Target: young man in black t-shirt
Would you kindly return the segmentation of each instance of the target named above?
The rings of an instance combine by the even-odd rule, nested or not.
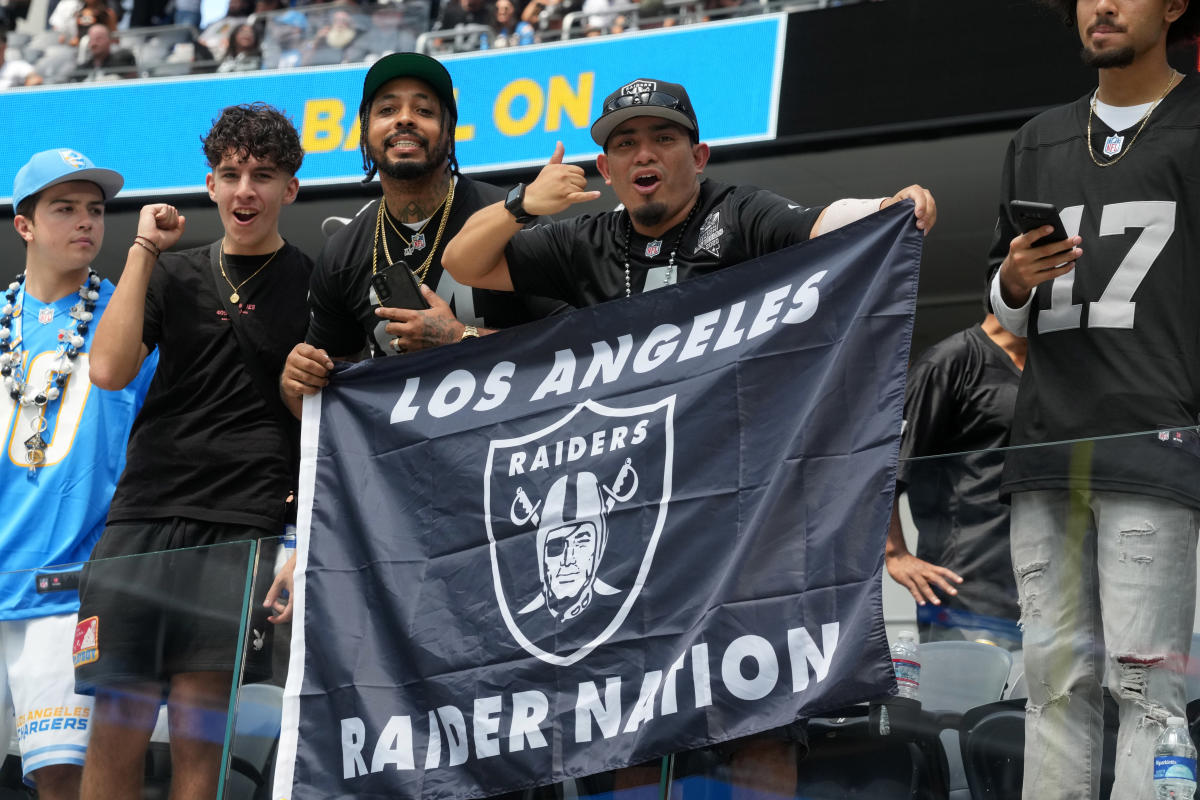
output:
[[[1056,206],[1069,239],[1038,246],[1049,225],[1021,234],[1001,212],[991,253],[993,307],[1004,326],[1029,338],[1029,354],[1017,399],[1012,439],[1017,448],[1006,457],[1003,489],[1011,493],[1013,561],[1021,599],[1028,698],[1023,797],[1028,798],[1097,797],[1102,757],[1102,686],[1106,685],[1120,708],[1113,798],[1136,800],[1153,797],[1154,745],[1169,715],[1186,716],[1184,656],[1190,648],[1194,617],[1197,529],[1200,524],[1200,390],[1196,377],[1200,354],[1200,272],[1193,261],[1200,246],[1200,197],[1195,180],[1200,141],[1200,77],[1179,75],[1167,62],[1167,45],[1200,32],[1200,4],[1178,0],[1053,2],[1078,30],[1086,63],[1099,69],[1099,88],[1073,103],[1047,111],[1023,127],[1009,144],[1000,200],[1038,201]]]
[[[603,148],[596,165],[626,210],[573,218],[521,230],[533,216],[558,214],[576,203],[598,198],[600,192],[588,191],[582,168],[562,163],[562,144],[532,184],[513,187],[505,202],[486,207],[471,217],[447,247],[442,265],[466,285],[555,297],[575,306],[592,305],[696,277],[801,242],[906,198],[914,201],[916,225],[927,232],[936,219],[933,197],[920,186],[913,185],[886,199],[839,201],[824,209],[807,209],[769,192],[701,179],[709,157],[709,146],[699,141],[698,122],[684,86],[657,80],[639,78],[607,96],[602,113],[590,129],[594,141]],[[796,740],[803,740],[802,722],[773,732],[723,745],[718,752],[729,756],[734,787],[790,795],[796,788]],[[625,771],[617,779],[623,784],[638,780]]]
[[[1025,340],[1004,329],[994,315],[988,314],[984,321],[938,342],[913,363],[908,375],[896,494],[906,491],[918,535],[916,556],[907,549],[895,509],[887,540],[886,565],[891,577],[910,591],[918,606],[917,618],[922,641],[957,640],[985,640],[1012,650],[1020,648],[1017,597],[1009,546],[1009,506],[1000,499],[1000,481],[1016,395],[1026,351]]]
[[[312,317],[306,341],[295,347],[280,378],[281,392],[298,417],[303,396],[316,393],[325,384],[334,359],[351,360],[366,354],[382,356],[454,343],[545,316],[563,306],[558,302],[466,287],[443,271],[441,262],[445,246],[473,212],[503,197],[501,189],[460,176],[454,151],[457,110],[450,75],[438,61],[418,53],[395,53],[375,62],[365,77],[360,110],[361,142],[367,182],[378,172],[384,197],[364,207],[347,225],[327,239],[312,278],[310,297]],[[407,269],[414,272],[429,310],[382,306],[371,279],[387,270]]]
[[[803,207],[775,194],[750,187],[724,185],[701,177],[709,157],[709,146],[699,141],[698,122],[684,86],[651,79],[638,79],[609,94],[591,131],[594,141],[603,148],[596,165],[626,210],[578,217],[521,230],[534,215],[556,215],[576,203],[596,199],[601,193],[587,190],[583,168],[562,163],[562,144],[532,184],[514,186],[504,203],[496,203],[476,213],[448,246],[442,263],[451,274],[469,286],[555,297],[576,306],[590,305],[666,285],[749,260],[828,231],[906,198],[914,201],[917,226],[927,231],[937,216],[932,196],[920,186],[910,186],[888,199],[840,200],[825,209]]]
[[[92,383],[112,390],[129,381],[151,349],[160,351],[159,367],[131,434],[126,469],[116,489],[106,529],[83,576],[76,664],[77,687],[97,693],[91,741],[84,766],[83,799],[139,798],[145,748],[162,699],[169,705],[173,799],[211,800],[217,789],[225,715],[231,691],[249,549],[229,543],[277,537],[284,523],[285,499],[296,483],[296,428],[275,390],[275,379],[293,342],[303,337],[307,321],[306,291],[312,261],[279,236],[280,209],[295,200],[303,153],[293,124],[273,108],[258,104],[226,108],[204,141],[204,150],[212,169],[205,181],[225,229],[222,240],[180,253],[165,253],[181,239],[185,220],[173,207],[161,204],[144,206],[121,279],[98,329],[92,353]],[[248,681],[270,676],[268,625],[258,625],[245,667]],[[278,622],[285,605],[274,602]]]

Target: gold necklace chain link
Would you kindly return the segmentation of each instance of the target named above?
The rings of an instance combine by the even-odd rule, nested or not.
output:
[[[452,207],[455,189],[455,182],[451,176],[448,190],[442,204],[439,208],[444,207],[444,212],[441,217],[435,239],[425,260],[419,269],[413,271],[420,283],[424,282],[443,236]],[[384,227],[385,207],[386,200],[381,198],[380,205],[378,210],[374,241],[372,249],[372,275],[376,274],[378,270],[378,251],[380,242],[388,265],[393,264],[386,238],[386,232]],[[405,241],[402,235],[400,240]]]
[[[449,190],[443,200],[435,210],[425,221],[417,231],[411,233],[413,240],[408,239],[393,219],[391,214],[386,209],[386,197],[381,202],[385,207],[384,217],[390,227],[405,245],[407,247],[414,247],[413,242],[416,236],[422,234],[425,229],[432,220],[446,204],[446,200],[451,196]]]
[[[1140,123],[1128,146],[1114,158],[1106,162],[1102,162],[1095,156],[1092,144],[1092,122],[1098,100],[1098,91],[1094,94],[1090,104],[1087,127],[1087,144],[1089,156],[1095,165],[1102,168],[1114,165],[1128,154],[1147,123],[1152,113],[1162,101],[1174,85],[1179,73],[1173,69],[1166,88],[1145,112],[1140,120]]]
[[[235,286],[226,273],[223,260],[223,242],[219,251],[219,266],[222,277],[226,280],[232,291],[229,299],[231,303],[236,304],[240,301],[240,289],[261,272],[272,262],[275,257],[283,248],[282,246],[272,253],[268,259],[252,274]]]

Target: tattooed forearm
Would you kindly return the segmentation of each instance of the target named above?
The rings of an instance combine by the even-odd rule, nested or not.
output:
[[[413,337],[420,348],[429,348],[458,341],[462,334],[462,325],[455,318],[429,315],[424,315],[420,329],[414,333]]]

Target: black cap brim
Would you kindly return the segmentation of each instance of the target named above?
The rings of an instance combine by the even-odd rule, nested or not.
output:
[[[697,130],[696,126],[688,116],[679,110],[651,105],[635,105],[618,109],[600,117],[591,127],[591,135],[596,144],[604,148],[615,127],[628,120],[637,117],[649,116],[662,118],[677,123],[686,130],[693,131]]]

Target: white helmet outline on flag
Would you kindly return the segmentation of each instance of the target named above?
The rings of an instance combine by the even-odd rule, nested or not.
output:
[[[627,457],[612,486],[602,485],[594,474],[586,471],[562,476],[555,481],[548,493],[544,513],[538,514],[543,502],[531,503],[523,488],[518,487],[510,512],[510,520],[517,525],[532,523],[539,525],[536,543],[542,592],[519,611],[522,616],[545,606],[555,618],[573,619],[591,604],[592,592],[606,596],[618,595],[621,590],[606,583],[597,574],[608,540],[607,515],[617,503],[632,499],[638,487],[638,475]],[[572,578],[555,580],[549,573],[548,560],[561,554],[565,562],[557,565],[560,571],[574,571]],[[580,573],[577,558],[580,551],[589,554],[590,570]],[[556,542],[562,542],[560,553],[548,552]],[[581,583],[575,591],[562,592],[558,589],[573,589],[575,581]],[[573,597],[563,609],[561,601]],[[580,543],[580,537],[594,539]]]
[[[587,399],[563,411],[560,417],[536,430],[491,441],[483,471],[484,526],[487,537],[497,607],[510,634],[522,649],[544,662],[561,666],[575,664],[612,637],[627,619],[647,581],[666,522],[672,491],[675,394],[642,405],[622,408]],[[575,575],[559,584],[558,616],[545,608],[554,594],[544,571],[564,554],[555,547],[547,562],[545,544],[559,537],[545,517],[586,520],[591,541],[578,540],[585,558],[593,559],[591,576]],[[613,441],[626,442],[604,459],[599,451],[580,463],[565,462],[560,448],[558,471],[524,460],[539,447],[543,453],[555,443],[582,441],[593,425],[614,432]],[[583,514],[572,506],[567,514],[555,513],[550,490],[561,482],[562,503],[572,493],[590,496]],[[643,429],[647,424],[653,433],[640,445],[644,432],[631,442],[614,431]],[[610,512],[628,501],[635,516],[621,516],[616,529]],[[604,551],[610,555],[602,564],[596,557],[602,519],[604,530]],[[588,587],[592,593],[587,603],[575,603]],[[615,543],[621,542],[620,559],[612,560]],[[631,534],[638,543],[635,550],[629,550]],[[568,528],[563,537],[578,529]],[[562,616],[572,610],[574,618]]]

